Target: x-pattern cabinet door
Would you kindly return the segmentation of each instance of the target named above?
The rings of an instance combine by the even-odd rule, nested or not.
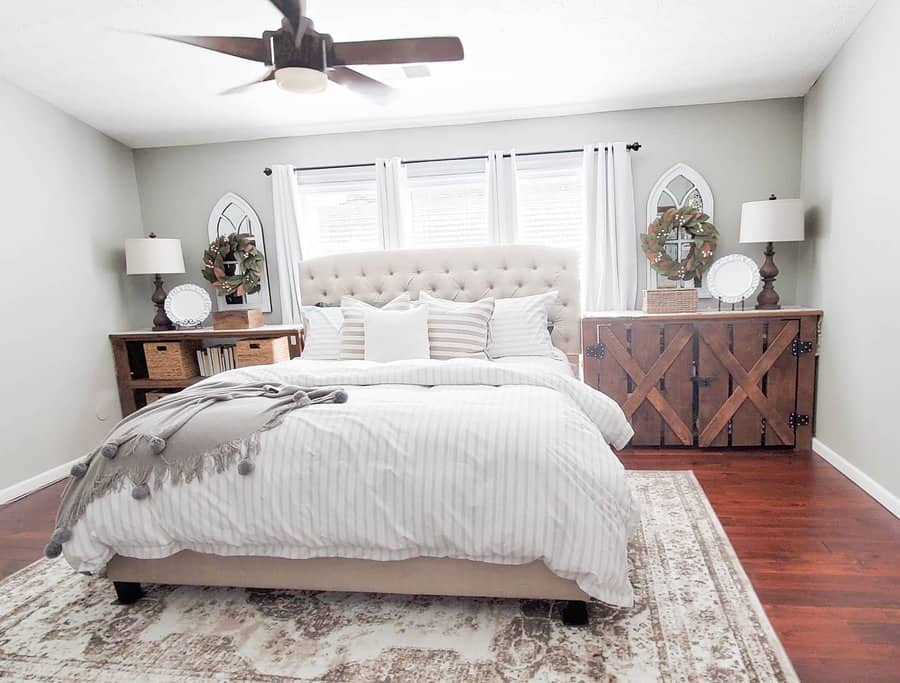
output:
[[[691,380],[693,344],[693,328],[692,324],[654,323],[631,324],[627,322],[597,323],[595,352],[585,356],[585,376],[591,384],[617,401],[634,428],[633,446],[693,446]]]
[[[697,367],[694,380],[698,387],[698,409],[697,423],[698,445],[702,447],[795,446],[795,427],[792,416],[796,415],[798,359],[794,352],[794,343],[800,335],[800,321],[792,319],[754,319],[740,321],[696,323],[698,344]]]

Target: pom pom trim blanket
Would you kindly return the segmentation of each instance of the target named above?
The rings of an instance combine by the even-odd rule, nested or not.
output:
[[[285,413],[317,403],[341,403],[347,400],[346,391],[329,388],[308,388],[277,382],[246,382],[220,377],[203,382],[154,402],[120,421],[101,444],[82,461],[72,467],[70,480],[63,494],[54,532],[45,549],[45,556],[56,557],[72,536],[71,527],[79,520],[91,502],[127,485],[131,485],[131,496],[138,501],[151,496],[151,488],[158,490],[165,484],[175,485],[201,479],[206,471],[219,473],[236,462],[239,474],[248,476],[253,470],[253,460],[259,452],[259,434],[279,425]]]

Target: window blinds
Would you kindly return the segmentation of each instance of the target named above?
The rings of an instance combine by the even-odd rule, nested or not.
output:
[[[429,247],[477,246],[492,243],[488,217],[488,193],[485,160],[477,159],[406,164],[408,208],[404,247]],[[315,256],[383,248],[378,228],[378,205],[374,166],[361,168],[298,172],[302,212],[300,228],[306,256]],[[517,157],[517,201],[518,243],[582,248],[584,220],[583,214],[584,191],[580,154]]]

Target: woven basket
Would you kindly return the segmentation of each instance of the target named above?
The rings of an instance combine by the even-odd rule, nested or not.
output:
[[[671,288],[669,289],[662,289],[642,290],[642,310],[648,313],[657,314],[688,313],[697,312],[697,288]]]
[[[149,342],[143,344],[149,378],[153,380],[180,380],[193,378],[199,375],[196,354],[198,346],[197,342]]]
[[[236,364],[238,368],[256,365],[264,365],[290,360],[290,352],[288,336],[271,339],[249,339],[237,341],[235,346]]]

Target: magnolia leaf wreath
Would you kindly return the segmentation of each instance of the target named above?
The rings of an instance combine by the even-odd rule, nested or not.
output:
[[[642,248],[653,269],[671,280],[698,280],[711,264],[718,240],[718,232],[715,226],[709,222],[709,216],[691,207],[669,209],[657,217],[655,221],[649,225],[647,234],[641,234]],[[665,249],[665,243],[682,227],[692,239],[692,244],[686,257],[680,261],[673,259]]]
[[[226,237],[222,236],[215,239],[204,252],[202,275],[208,281],[222,294],[243,296],[259,292],[264,256],[257,248],[252,235],[240,233],[232,233]]]

